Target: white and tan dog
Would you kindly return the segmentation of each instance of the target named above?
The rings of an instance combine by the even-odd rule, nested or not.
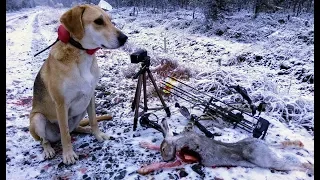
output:
[[[80,5],[74,7],[63,14],[60,19],[64,31],[68,33],[69,37],[63,36],[52,48],[48,57],[41,68],[34,82],[32,110],[30,114],[30,133],[36,140],[40,140],[44,150],[44,154],[45,158],[51,158],[55,155],[55,151],[51,146],[50,142],[55,142],[61,140],[63,152],[63,162],[66,164],[73,164],[78,158],[72,147],[70,132],[92,133],[100,142],[109,138],[108,136],[100,131],[96,120],[111,119],[111,116],[96,117],[95,108],[95,99],[94,92],[100,73],[96,58],[94,53],[97,49],[102,48],[114,49],[124,45],[127,39],[125,35],[113,25],[108,15],[99,6],[85,5]],[[86,123],[88,120],[91,127],[82,127],[81,125]],[[84,117],[88,113],[88,119],[81,121]]]

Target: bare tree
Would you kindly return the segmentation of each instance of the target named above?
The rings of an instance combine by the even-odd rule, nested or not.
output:
[[[157,13],[160,9],[163,14],[169,8],[175,9],[178,8],[193,9],[193,20],[195,16],[196,9],[201,9],[206,18],[215,20],[225,12],[228,11],[239,11],[243,9],[253,8],[254,16],[255,18],[261,12],[274,12],[282,9],[287,13],[293,12],[293,14],[297,16],[303,12],[314,12],[314,0],[160,0],[156,1],[152,0],[107,0],[111,5],[118,8],[121,7],[134,7],[134,14],[137,14],[141,7],[142,7],[144,11],[148,7],[153,8],[153,12]],[[54,6],[59,3],[63,4],[63,6],[68,7],[78,3],[89,3],[98,4],[100,0],[6,0],[6,10],[16,10],[20,9],[24,7],[34,7],[38,5],[45,5]]]
[[[269,12],[274,12],[283,8],[280,7],[275,5],[274,1],[272,0],[256,0],[255,3],[254,18],[256,18],[258,14],[258,13],[262,12],[266,12],[271,11]]]

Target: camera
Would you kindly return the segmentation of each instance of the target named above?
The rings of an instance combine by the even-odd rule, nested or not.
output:
[[[136,63],[144,62],[147,56],[147,51],[145,50],[139,50],[135,52],[130,55],[131,63],[138,64]]]

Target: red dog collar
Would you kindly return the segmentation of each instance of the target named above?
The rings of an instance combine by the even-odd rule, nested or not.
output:
[[[60,25],[58,29],[58,39],[64,43],[68,43],[68,42],[74,46],[80,49],[85,50],[86,50],[87,54],[91,55],[95,53],[96,51],[100,49],[100,47],[93,49],[87,49],[83,48],[81,44],[73,39],[70,35],[70,34],[65,28],[63,25]]]

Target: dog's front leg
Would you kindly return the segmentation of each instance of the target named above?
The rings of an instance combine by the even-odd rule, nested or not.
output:
[[[72,144],[71,141],[71,137],[69,132],[68,121],[68,112],[66,103],[56,104],[57,110],[57,116],[58,116],[60,132],[61,136],[61,140],[63,151],[63,162],[66,164],[71,164],[75,163],[76,159],[78,159],[78,157],[73,150]]]
[[[101,142],[101,141],[109,139],[109,136],[108,136],[99,130],[99,128],[97,122],[95,108],[95,97],[93,96],[90,101],[89,105],[87,109],[88,114],[89,118],[89,122],[93,133],[97,140]]]

